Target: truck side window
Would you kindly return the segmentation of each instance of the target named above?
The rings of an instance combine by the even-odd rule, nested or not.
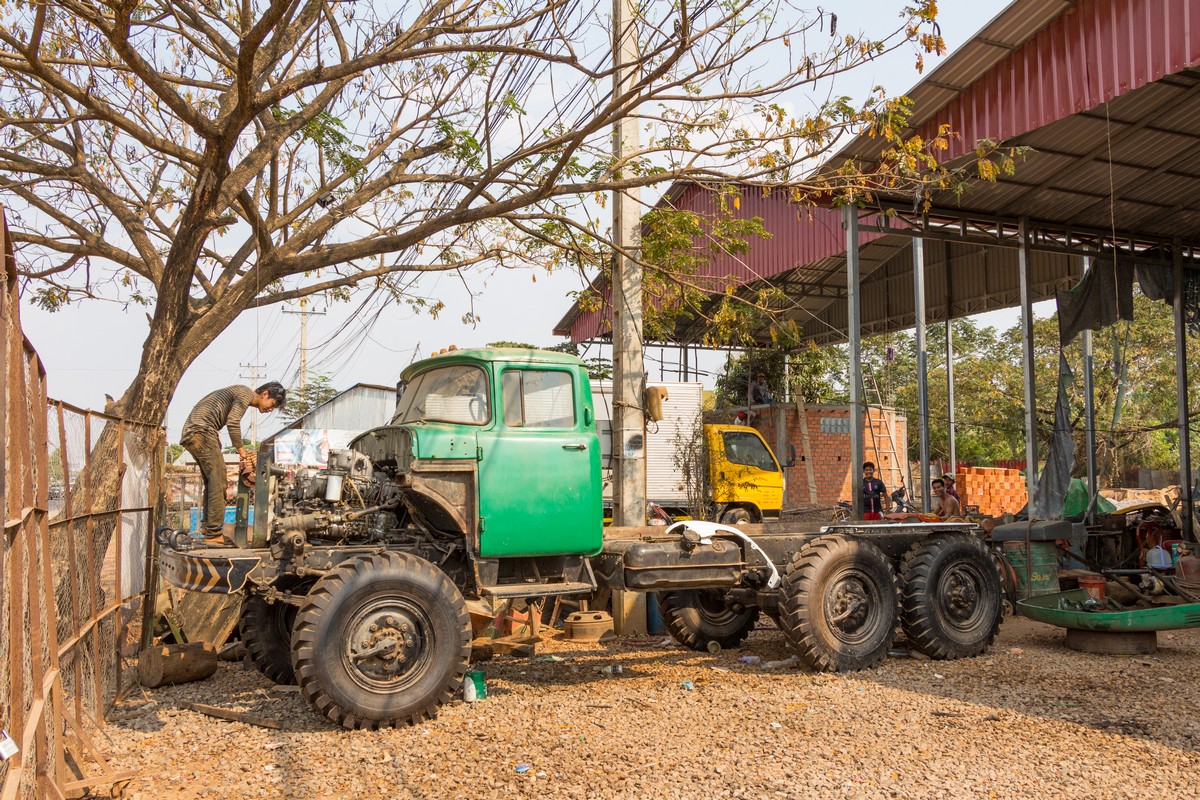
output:
[[[576,417],[572,374],[564,371],[524,369],[506,371],[502,378],[503,411],[505,424],[510,427],[551,428],[575,428]]]
[[[510,370],[503,373],[502,380],[502,398],[504,422],[507,427],[522,427],[524,423],[524,411],[521,400],[521,371]]]
[[[727,458],[731,463],[749,466],[765,471],[778,471],[778,467],[774,459],[758,437],[751,433],[739,432],[723,432],[723,438]]]

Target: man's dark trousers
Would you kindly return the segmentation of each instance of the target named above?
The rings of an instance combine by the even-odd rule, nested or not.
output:
[[[205,499],[204,506],[205,511],[202,531],[206,539],[218,538],[223,534],[226,503],[227,473],[217,432],[194,431],[182,437],[181,444],[195,459],[201,470],[204,482]]]

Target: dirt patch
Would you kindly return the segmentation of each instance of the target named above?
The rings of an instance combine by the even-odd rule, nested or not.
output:
[[[758,655],[765,662],[789,656],[781,632],[767,627],[753,633],[745,647],[709,655],[662,646],[659,639],[594,645],[547,641],[533,659],[499,658],[486,664],[488,700],[447,705],[435,721],[415,727],[375,732],[347,732],[318,717],[295,691],[273,686],[250,666],[226,663],[209,681],[157,690],[121,709],[108,729],[116,769],[139,770],[125,796],[144,800],[172,798],[512,798],[1029,797],[1194,797],[1200,766],[1200,729],[1195,688],[1200,686],[1200,630],[1160,632],[1158,654],[1132,657],[1084,655],[1064,648],[1060,629],[1010,617],[990,655],[952,663],[894,657],[872,672],[832,675],[793,670],[767,671],[738,662],[741,655]],[[214,719],[178,707],[187,700],[247,711],[282,723],[283,732]]]

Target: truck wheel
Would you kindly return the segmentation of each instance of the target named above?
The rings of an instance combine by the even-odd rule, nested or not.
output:
[[[385,552],[345,560],[313,586],[297,615],[292,638],[291,660],[302,692],[318,711],[344,727],[374,729],[404,723],[412,724],[435,717],[438,706],[448,701],[462,684],[471,651],[471,626],[462,594],[449,577],[424,559],[405,553]]]
[[[660,610],[665,624],[676,641],[692,650],[705,651],[710,642],[716,642],[723,648],[731,648],[740,645],[754,628],[759,615],[759,609],[751,607],[739,612],[730,609],[726,603],[724,591],[713,589],[685,590],[659,593]]]
[[[953,659],[976,656],[986,651],[997,636],[1002,619],[1003,607],[1001,576],[996,565],[983,542],[970,534],[951,534],[931,537],[915,544],[906,554],[902,563],[902,624],[909,643],[918,650],[933,659]]]
[[[737,507],[725,510],[718,519],[721,524],[730,525],[752,524],[754,521],[754,516],[749,510],[741,507]]]
[[[278,684],[291,685],[295,683],[295,677],[290,657],[292,630],[297,611],[297,606],[282,602],[268,603],[259,595],[248,595],[243,604],[239,620],[239,634],[256,667],[270,680]]]
[[[842,671],[859,670],[875,666],[886,657],[896,627],[898,594],[895,573],[887,556],[875,544],[832,534],[814,539],[793,555],[783,577],[780,626],[804,661],[819,671]]]

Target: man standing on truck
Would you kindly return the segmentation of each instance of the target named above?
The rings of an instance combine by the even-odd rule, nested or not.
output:
[[[230,546],[234,543],[223,534],[224,528],[226,473],[219,434],[222,427],[227,430],[232,444],[240,455],[240,472],[246,472],[253,469],[253,453],[243,445],[240,425],[241,419],[248,408],[253,407],[262,413],[268,413],[274,409],[283,407],[286,400],[286,390],[279,382],[271,381],[254,390],[246,386],[236,385],[216,390],[199,401],[185,421],[180,443],[195,459],[201,470],[204,483],[204,520],[202,526],[205,543],[214,546]]]
[[[863,520],[881,520],[888,506],[889,498],[884,483],[874,476],[875,466],[873,462],[865,461],[863,465],[861,512]]]

